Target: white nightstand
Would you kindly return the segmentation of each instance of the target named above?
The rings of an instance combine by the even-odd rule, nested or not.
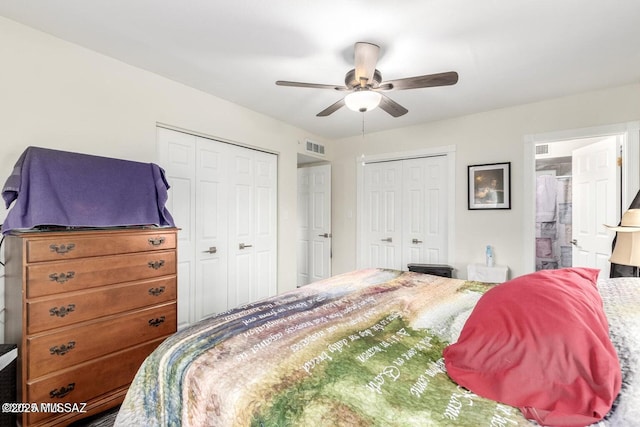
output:
[[[483,264],[470,264],[467,266],[468,280],[490,283],[502,283],[507,281],[508,271],[508,266],[493,265],[493,267],[489,267]]]

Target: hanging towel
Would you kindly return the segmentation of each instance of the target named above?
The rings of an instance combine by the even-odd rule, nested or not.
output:
[[[2,191],[2,195],[7,209],[12,205],[2,227],[3,235],[12,230],[31,229],[44,226],[77,227],[175,226],[173,219],[165,206],[169,187],[163,171],[158,165],[35,147],[28,147],[18,160]]]
[[[556,220],[556,207],[557,185],[555,177],[551,175],[541,175],[537,177],[536,194],[536,222],[551,222]]]

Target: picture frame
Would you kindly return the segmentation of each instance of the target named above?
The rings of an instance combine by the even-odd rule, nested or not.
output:
[[[502,163],[497,163],[474,165],[468,165],[468,210],[482,210],[511,209],[511,162],[504,162]]]

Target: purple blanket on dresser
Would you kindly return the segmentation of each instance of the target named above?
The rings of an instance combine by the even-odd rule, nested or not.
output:
[[[15,202],[9,211],[2,227],[3,235],[14,229],[29,229],[42,226],[85,227],[145,226],[174,226],[174,221],[165,206],[169,186],[162,170],[158,165],[34,147],[28,147],[18,160],[2,191],[2,196],[8,209]]]

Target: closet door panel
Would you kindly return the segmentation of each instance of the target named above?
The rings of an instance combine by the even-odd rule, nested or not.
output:
[[[196,272],[195,285],[194,320],[197,321],[227,309],[228,301],[228,290],[226,284],[227,276],[228,246],[227,225],[228,221],[227,214],[228,169],[227,164],[228,148],[226,144],[215,142],[205,138],[197,137],[196,142],[197,152],[195,173],[197,186],[195,240],[195,249],[198,268]]]
[[[371,267],[389,268],[400,269],[401,263],[401,239],[402,217],[401,213],[402,185],[402,165],[401,161],[368,164],[365,168],[365,175],[364,202],[366,211],[364,228],[365,232],[365,252],[368,256],[367,264]]]
[[[229,270],[228,283],[230,299],[229,306],[235,306],[251,302],[251,285],[253,281],[254,273],[253,259],[254,255],[254,229],[252,220],[254,215],[254,191],[253,186],[254,174],[252,152],[233,147],[228,158],[229,170],[229,224],[228,228],[229,238]]]
[[[195,226],[196,214],[195,210],[196,190],[197,185],[195,173],[196,169],[196,151],[195,136],[162,128],[157,128],[159,165],[165,170],[165,176],[170,185],[166,206],[170,211],[179,230],[177,244],[178,248],[177,277],[178,288],[177,303],[178,318],[177,323],[179,329],[188,325],[194,321],[194,302],[195,298],[193,285],[197,270],[194,250],[195,244]]]
[[[272,154],[254,151],[254,157],[256,174],[254,178],[255,198],[254,222],[255,226],[254,242],[255,246],[255,282],[252,296],[254,300],[277,294],[277,273],[276,269],[277,263],[277,157]]]
[[[447,207],[447,197],[446,193],[447,185],[447,178],[448,174],[446,157],[443,156],[425,158],[425,182],[424,192],[425,196],[424,235],[424,254],[423,263],[440,264],[447,262],[447,232],[448,228]]]
[[[235,167],[230,172],[231,208],[229,212],[230,269],[229,286],[233,290],[235,299],[229,302],[231,306],[247,303],[276,293],[277,289],[276,279],[277,247],[277,159],[275,155],[252,150],[237,150],[232,154],[233,160],[229,163]]]

